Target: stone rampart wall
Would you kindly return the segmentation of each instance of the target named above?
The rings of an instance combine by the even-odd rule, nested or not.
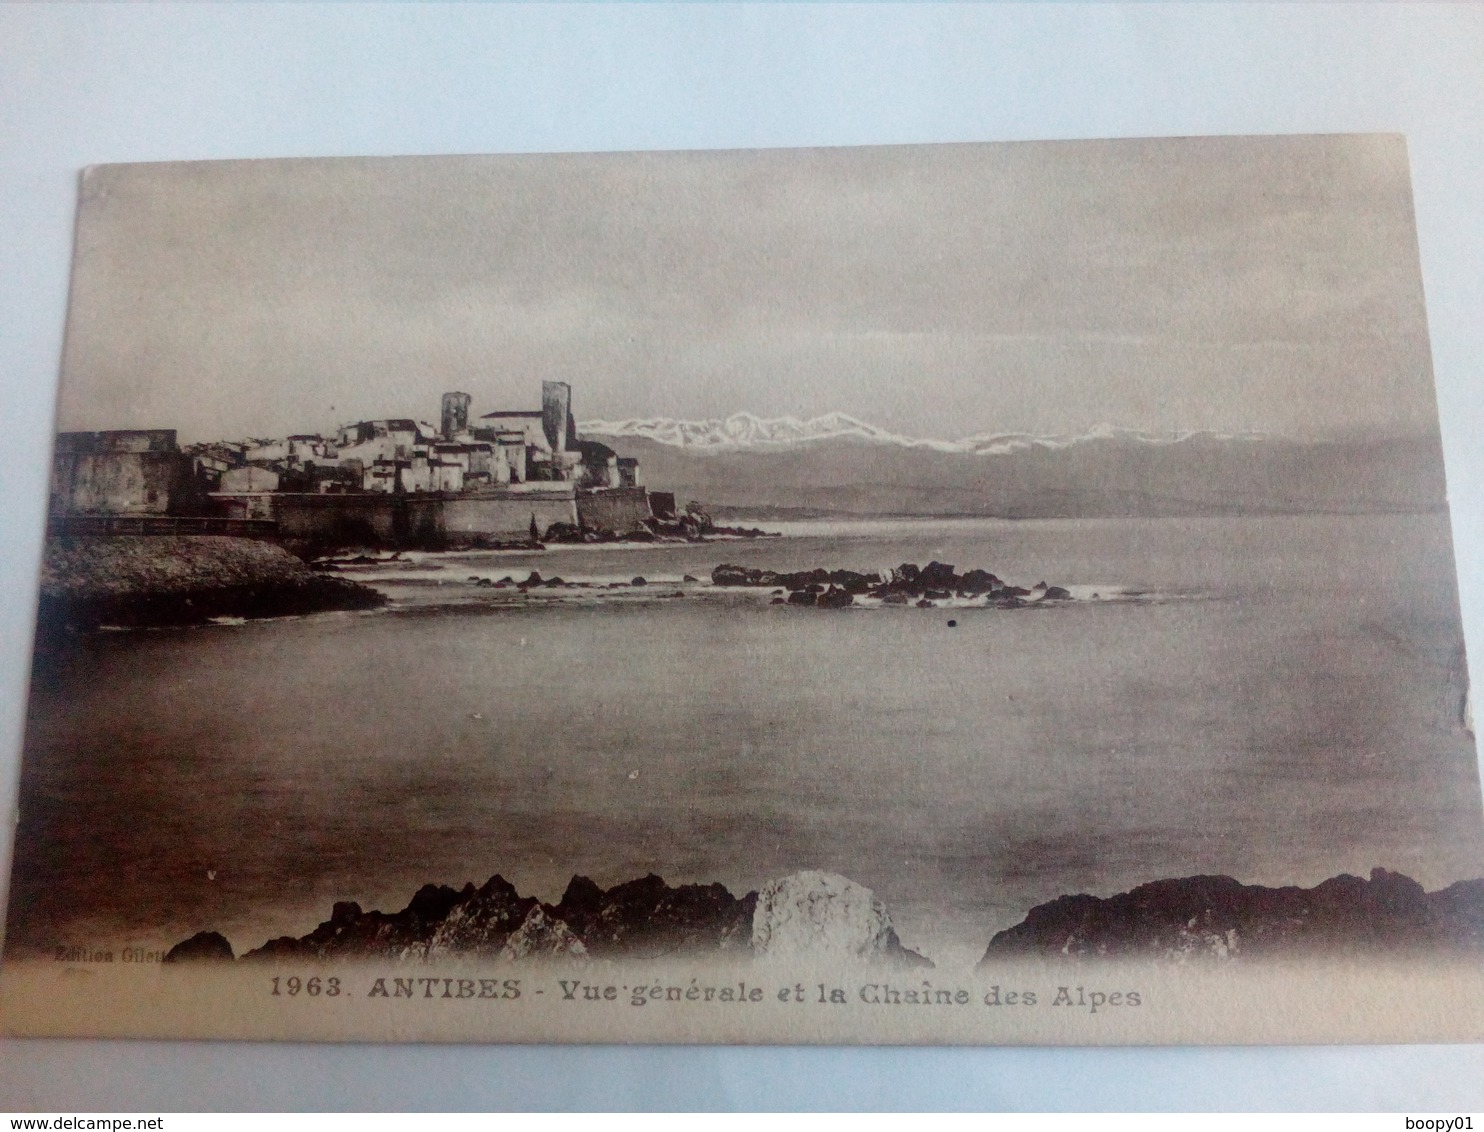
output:
[[[592,530],[627,532],[640,527],[653,516],[648,491],[642,487],[628,488],[612,488],[599,491],[579,493],[577,499],[577,513],[581,527]]]

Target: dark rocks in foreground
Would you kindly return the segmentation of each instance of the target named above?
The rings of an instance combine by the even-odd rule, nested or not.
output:
[[[202,931],[173,947],[166,954],[162,962],[173,963],[203,961],[232,960],[234,955],[230,942],[222,935],[213,931]]]
[[[497,874],[479,889],[467,883],[461,891],[431,883],[420,888],[407,906],[399,912],[363,911],[357,902],[335,902],[329,919],[303,938],[280,937],[242,955],[243,960],[288,961],[302,959],[371,958],[398,959],[411,949],[420,948],[425,951],[455,908],[467,908],[470,937],[479,932],[479,942],[487,948],[493,939],[496,953],[510,931],[517,927],[528,909],[518,909],[520,901],[514,889]],[[514,919],[502,932],[502,920]],[[482,949],[471,941],[471,949],[478,953]],[[534,898],[527,907],[535,907]]]
[[[752,922],[752,948],[755,954],[773,959],[806,963],[876,961],[903,968],[931,968],[935,965],[923,956],[902,946],[884,906],[868,889],[844,877],[810,869],[768,883],[757,896],[757,909]]]
[[[114,625],[132,627],[197,624],[219,617],[263,618],[336,610],[370,609],[385,605],[385,597],[373,589],[350,580],[312,570],[296,556],[269,542],[224,536],[83,536],[48,539],[43,560],[38,616],[42,635]]]
[[[856,596],[869,596],[887,604],[917,604],[924,607],[953,598],[981,598],[999,607],[1015,607],[1036,602],[1067,600],[1073,596],[1066,588],[1042,583],[1031,589],[1010,585],[989,571],[975,568],[959,575],[951,565],[935,561],[923,567],[907,562],[885,574],[816,568],[808,571],[778,572],[723,563],[712,571],[712,583],[719,586],[771,588],[790,592],[785,603],[837,609],[852,605]]]
[[[336,903],[330,919],[303,938],[282,937],[242,956],[245,960],[346,959],[463,959],[591,957],[656,958],[748,948],[755,893],[737,900],[722,885],[671,887],[654,874],[604,891],[587,877],[575,876],[557,906],[543,905],[533,897],[524,897],[498,874],[477,890],[471,883],[460,890],[426,884],[406,908],[397,913],[363,912],[356,903]]]
[[[363,911],[355,902],[336,902],[329,919],[305,936],[276,938],[242,956],[243,961],[276,962],[359,960],[424,961],[449,960],[647,960],[761,956],[875,962],[908,967],[932,965],[928,960],[902,946],[884,908],[867,888],[831,874],[812,871],[793,874],[765,887],[762,903],[756,891],[737,898],[720,884],[671,886],[654,874],[605,889],[586,877],[574,876],[556,906],[523,896],[498,874],[478,888],[425,885],[400,912]],[[233,958],[230,944],[215,932],[202,932],[172,949],[170,961]]]
[[[1408,876],[1377,868],[1368,880],[1342,874],[1311,888],[1246,886],[1227,876],[1201,876],[1156,881],[1109,898],[1081,895],[1065,896],[1033,908],[1023,922],[994,936],[980,966],[1004,959],[1026,957],[1152,959],[1171,962],[1334,955],[1484,952],[1484,880],[1463,881],[1431,894]]]
[[[425,885],[400,912],[364,911],[353,902],[335,903],[330,919],[305,936],[274,939],[240,957],[251,962],[378,960],[404,962],[455,960],[641,961],[716,957],[816,964],[883,963],[900,968],[931,967],[932,962],[901,944],[886,910],[869,889],[834,874],[803,870],[738,897],[719,884],[671,886],[654,874],[605,889],[583,875],[574,877],[555,906],[524,896],[497,874],[479,888]],[[1368,880],[1342,874],[1311,888],[1246,886],[1227,876],[1200,876],[1154,881],[1113,897],[1065,896],[1033,908],[1023,922],[993,937],[979,967],[1014,959],[1088,960],[1109,959],[1207,963],[1308,957],[1484,955],[1484,880],[1463,881],[1431,894],[1407,876],[1375,868]],[[203,931],[169,950],[165,962],[232,961],[231,943],[215,932]]]

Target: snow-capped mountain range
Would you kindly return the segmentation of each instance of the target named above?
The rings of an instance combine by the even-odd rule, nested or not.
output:
[[[1010,518],[1325,513],[1424,509],[1441,506],[1444,496],[1436,438],[1358,438],[1306,441],[1269,434],[1198,431],[1157,434],[1105,425],[1075,435],[1041,436],[1019,433],[980,433],[953,440],[913,437],[885,430],[842,412],[806,419],[738,413],[723,420],[640,419],[582,421],[578,430],[640,460],[646,484],[724,511],[758,517],[798,515],[978,515]]]
[[[722,419],[685,420],[669,418],[633,418],[616,421],[594,420],[579,422],[578,429],[584,435],[618,438],[637,438],[672,447],[703,451],[731,451],[753,449],[775,449],[837,439],[857,440],[953,454],[1004,455],[1036,448],[1057,450],[1092,441],[1118,441],[1165,446],[1200,437],[1216,440],[1265,440],[1259,433],[1222,434],[1206,430],[1154,434],[1102,424],[1080,435],[1040,436],[1024,433],[978,434],[955,440],[910,437],[895,433],[837,411],[805,420],[792,416],[766,418],[742,411]]]

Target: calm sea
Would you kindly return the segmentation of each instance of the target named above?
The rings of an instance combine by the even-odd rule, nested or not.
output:
[[[524,892],[555,900],[575,872],[607,885],[657,871],[670,882],[720,881],[737,893],[803,867],[838,871],[876,890],[907,942],[950,968],[972,964],[991,936],[1037,903],[1067,892],[1113,893],[1153,878],[1224,872],[1249,883],[1304,883],[1385,865],[1434,887],[1484,873],[1484,826],[1474,745],[1462,723],[1465,680],[1447,523],[1441,514],[1240,519],[783,524],[787,537],[768,541],[427,556],[358,572],[395,597],[390,610],[172,630],[102,633],[38,661],[32,690],[8,939],[13,954],[68,946],[161,948],[205,927],[225,932],[239,951],[279,934],[308,932],[341,899],[392,910],[427,880],[458,884],[500,872]],[[827,611],[768,605],[767,593],[717,592],[706,583],[715,564],[870,569],[934,558],[1024,584],[1073,586],[1081,601],[1027,610],[882,608]],[[531,600],[469,581],[535,571],[576,581],[649,580],[644,589],[548,591]]]

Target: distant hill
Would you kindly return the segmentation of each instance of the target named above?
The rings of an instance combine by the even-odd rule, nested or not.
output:
[[[1104,427],[1077,437],[1038,437],[1019,434],[969,437],[955,442],[904,437],[837,413],[807,421],[739,414],[723,421],[644,420],[582,423],[579,430],[639,459],[644,482],[657,489],[674,490],[681,502],[698,499],[722,514],[768,518],[844,515],[992,516],[1005,518],[1386,512],[1436,510],[1445,504],[1441,448],[1435,436],[1333,441],[1307,443],[1256,434],[1229,435],[1205,432],[1158,436]]]

